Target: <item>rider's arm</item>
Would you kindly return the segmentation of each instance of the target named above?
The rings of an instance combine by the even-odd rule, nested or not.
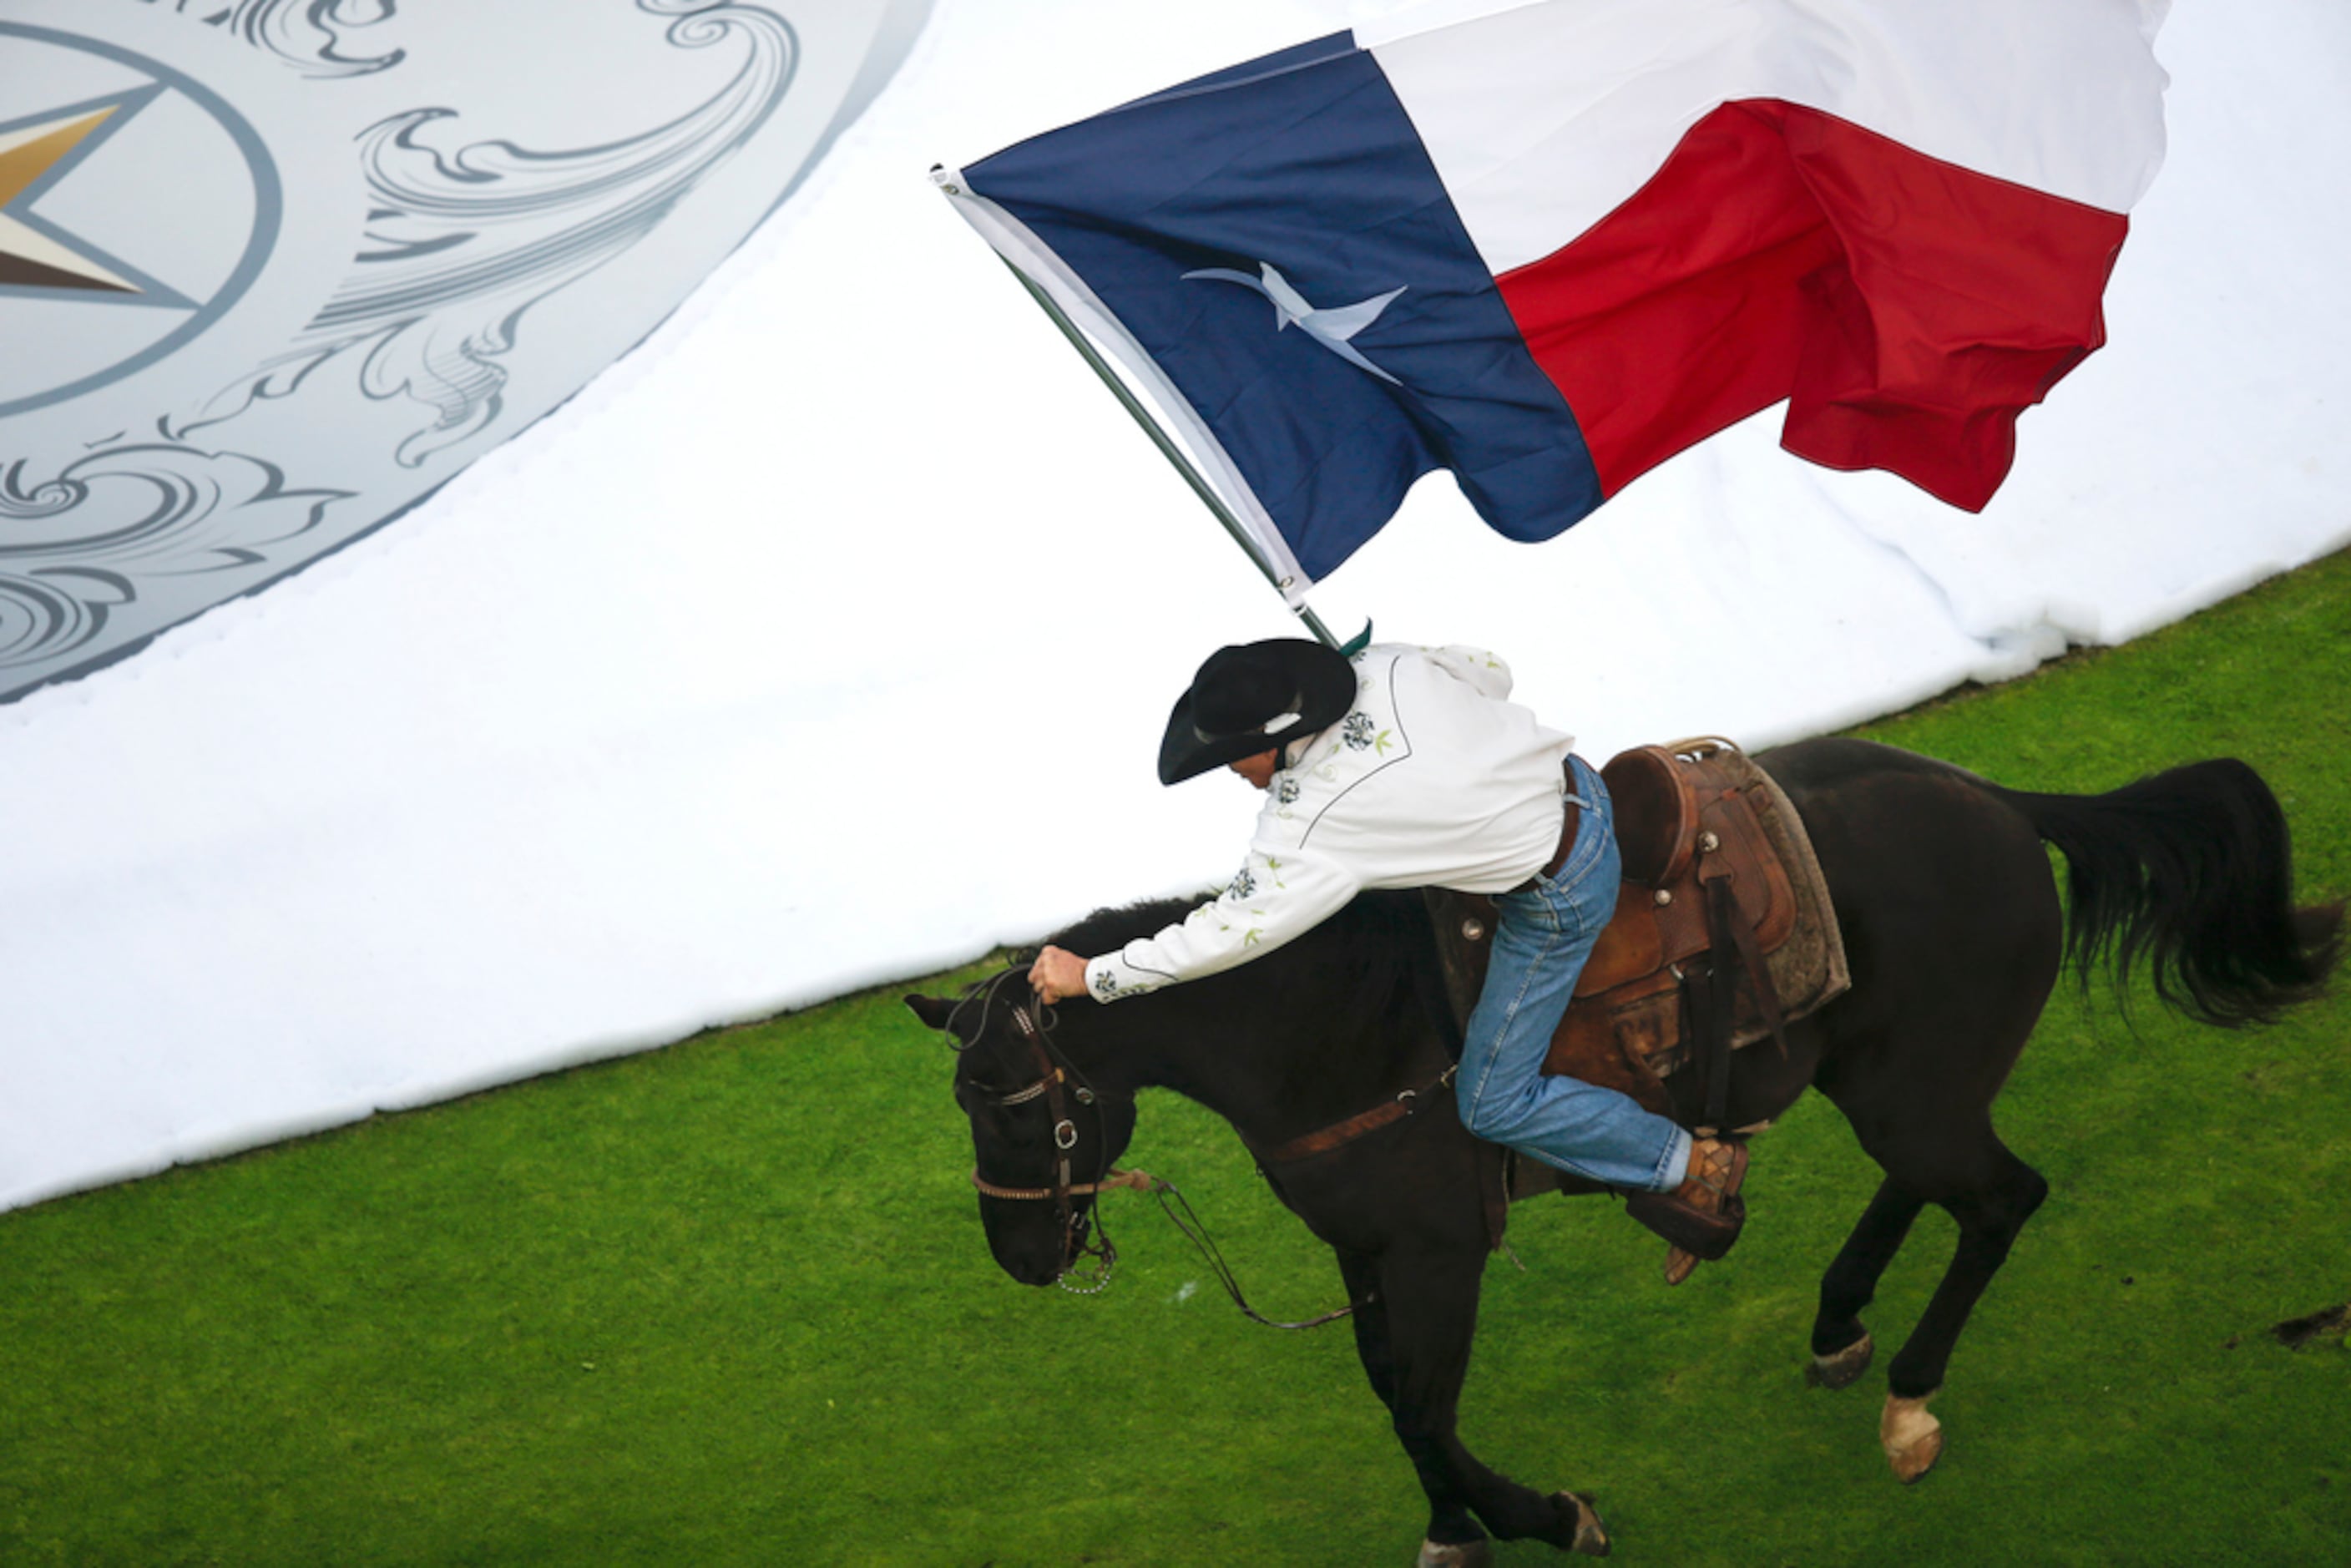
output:
[[[1085,967],[1086,989],[1095,999],[1107,1002],[1219,972],[1267,953],[1306,932],[1353,900],[1362,885],[1344,867],[1326,858],[1287,852],[1270,852],[1262,845],[1253,845],[1242,869],[1222,894],[1154,936],[1131,941],[1117,952],[1093,957]]]

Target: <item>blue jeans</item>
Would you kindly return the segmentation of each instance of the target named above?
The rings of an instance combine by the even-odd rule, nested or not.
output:
[[[1471,1134],[1575,1174],[1621,1188],[1665,1191],[1678,1186],[1687,1169],[1690,1134],[1622,1092],[1564,1076],[1541,1077],[1542,1065],[1579,977],[1616,904],[1622,873],[1608,795],[1596,772],[1580,757],[1569,758],[1581,819],[1573,847],[1555,878],[1539,875],[1524,889],[1499,896],[1489,967],[1468,1026],[1456,1088],[1461,1119]]]

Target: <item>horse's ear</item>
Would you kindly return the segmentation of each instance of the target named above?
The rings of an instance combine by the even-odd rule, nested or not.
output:
[[[946,998],[934,998],[916,994],[906,996],[904,999],[907,1006],[926,1027],[935,1030],[946,1030],[956,1004]]]

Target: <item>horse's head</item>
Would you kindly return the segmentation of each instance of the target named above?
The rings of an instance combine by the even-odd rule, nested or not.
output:
[[[1093,1201],[1134,1132],[1135,1112],[1131,1094],[1107,1092],[1082,1074],[1054,1039],[1057,1018],[1030,994],[1023,968],[1015,967],[974,985],[957,999],[909,995],[905,1003],[928,1027],[943,1031],[956,1052],[953,1093],[970,1122],[975,1155],[973,1176],[985,1232],[994,1259],[1015,1281],[1040,1286],[1062,1281],[1086,1254],[1101,1259],[1096,1279],[1106,1280],[1114,1252],[1092,1223]]]

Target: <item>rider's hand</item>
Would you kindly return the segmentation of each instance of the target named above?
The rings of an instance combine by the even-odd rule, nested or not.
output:
[[[1028,973],[1033,989],[1043,1001],[1050,1003],[1087,992],[1086,961],[1067,950],[1048,945],[1040,954]]]

